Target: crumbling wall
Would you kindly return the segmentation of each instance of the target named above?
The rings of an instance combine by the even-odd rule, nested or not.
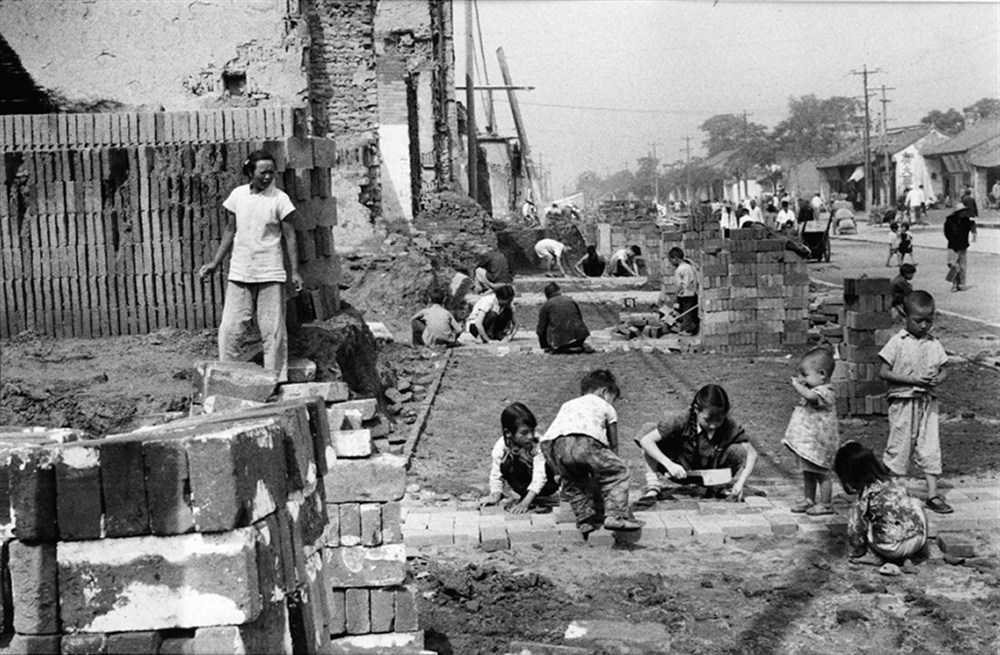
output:
[[[299,104],[306,99],[307,83],[303,62],[307,34],[295,15],[289,15],[287,0],[163,2],[140,0],[22,0],[0,4],[0,21],[4,36],[36,83],[48,92],[62,110],[83,111],[98,109],[186,110],[224,106],[285,105]]]

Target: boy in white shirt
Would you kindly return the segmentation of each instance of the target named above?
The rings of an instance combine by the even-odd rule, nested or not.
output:
[[[675,267],[674,280],[677,287],[677,302],[676,307],[679,317],[678,322],[681,332],[690,335],[696,335],[699,329],[697,279],[694,267],[685,257],[685,253],[681,248],[673,247],[668,253],[669,262]]]
[[[491,453],[491,467],[489,477],[489,495],[479,503],[484,506],[495,505],[501,501],[505,482],[519,498],[512,499],[507,506],[510,513],[519,514],[529,511],[537,497],[553,496],[559,489],[559,483],[552,468],[546,463],[536,438],[537,420],[529,408],[522,403],[516,402],[506,406],[501,415],[502,436],[495,443]]]

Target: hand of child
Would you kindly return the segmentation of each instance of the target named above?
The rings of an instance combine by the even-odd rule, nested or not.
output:
[[[685,469],[680,465],[671,463],[665,467],[668,475],[673,479],[678,480],[684,479],[687,477],[687,473]]]
[[[485,497],[480,500],[480,506],[490,506],[498,504],[502,498],[502,494],[494,492]]]
[[[212,263],[208,263],[201,266],[199,270],[199,277],[202,279],[209,277],[214,273],[217,267]]]
[[[523,499],[521,502],[511,503],[507,510],[514,514],[520,514],[527,513],[530,507],[530,503],[526,503]]]
[[[744,496],[743,485],[740,483],[735,483],[727,494],[726,500],[730,502],[742,502]]]
[[[301,292],[304,286],[304,280],[298,272],[292,273],[291,279],[296,292]]]

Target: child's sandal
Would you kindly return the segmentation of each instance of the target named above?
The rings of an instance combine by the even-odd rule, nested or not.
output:
[[[660,491],[659,489],[654,488],[650,488],[638,499],[634,503],[635,508],[641,509],[645,509],[653,506],[657,503]]]
[[[812,516],[818,516],[829,515],[834,513],[832,509],[828,505],[820,503],[817,503],[806,509],[805,514]]]
[[[954,511],[952,507],[946,503],[941,496],[937,495],[927,499],[925,503],[926,507],[932,511],[941,514],[949,514]]]
[[[805,513],[815,504],[811,501],[807,500],[803,500],[798,503],[790,508],[791,513]]]

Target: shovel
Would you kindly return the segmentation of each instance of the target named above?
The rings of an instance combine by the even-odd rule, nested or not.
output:
[[[732,480],[732,471],[728,468],[719,468],[715,469],[693,470],[688,471],[687,477],[697,477],[702,479],[704,486],[708,487],[726,484]]]
[[[672,312],[665,313],[661,318],[661,320],[667,327],[672,328],[676,325],[678,319],[691,312],[698,309],[699,305],[697,304],[694,306],[675,316]]]

